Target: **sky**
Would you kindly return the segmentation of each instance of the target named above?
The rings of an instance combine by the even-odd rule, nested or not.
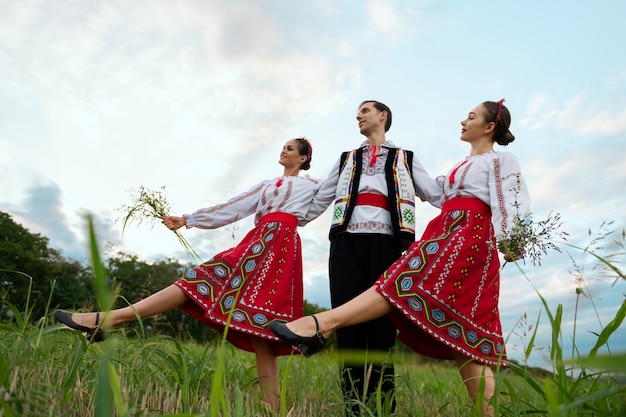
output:
[[[626,282],[617,280],[581,248],[590,248],[623,268],[623,242],[626,171],[626,54],[620,53],[626,34],[624,0],[528,2],[440,0],[387,1],[195,0],[101,0],[0,0],[0,208],[33,233],[42,234],[67,258],[88,263],[86,214],[93,217],[103,257],[123,252],[150,262],[168,258],[189,260],[175,236],[160,224],[130,224],[122,234],[123,207],[131,203],[131,193],[141,187],[164,191],[175,215],[224,202],[267,178],[282,175],[278,155],[286,140],[305,134],[314,147],[310,176],[324,179],[341,152],[358,146],[363,141],[354,118],[360,101],[376,99],[390,106],[394,120],[386,139],[413,151],[433,177],[443,174],[469,153],[468,145],[460,141],[460,122],[474,106],[484,101],[505,98],[512,115],[511,130],[517,139],[504,150],[516,154],[531,195],[534,220],[538,221],[558,214],[563,222],[558,230],[568,233],[567,243],[543,256],[540,264],[507,264],[502,271],[500,311],[509,357],[519,361],[534,329],[539,326],[529,364],[549,367],[550,327],[539,293],[554,315],[559,305],[563,308],[562,341],[567,358],[574,344],[581,354],[587,353],[625,298]],[[305,299],[326,308],[330,306],[327,269],[330,210],[302,229]],[[218,230],[184,230],[184,235],[205,259],[233,245],[253,226],[251,217]],[[418,231],[437,215],[437,209],[421,202],[417,203]],[[626,351],[626,331],[621,327],[611,340],[610,351]]]

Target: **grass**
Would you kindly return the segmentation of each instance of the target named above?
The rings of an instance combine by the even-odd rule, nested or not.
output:
[[[11,323],[0,323],[0,416],[175,416],[274,417],[273,413],[263,404],[256,375],[254,355],[241,351],[222,341],[206,345],[180,341],[161,336],[144,337],[143,333],[125,335],[123,329],[114,332],[101,344],[89,344],[81,334],[49,321],[50,314],[32,325],[29,320],[27,299],[24,312],[12,305],[7,305],[15,317]],[[491,401],[500,416],[610,417],[626,415],[626,351],[598,355],[600,347],[607,345],[626,317],[626,301],[616,309],[615,317],[599,332],[596,346],[587,354],[577,353],[566,359],[561,340],[562,305],[552,310],[541,294],[537,292],[552,328],[552,342],[550,348],[551,372],[538,374],[524,364],[496,370],[497,394]],[[398,353],[393,356],[396,370],[397,404],[395,416],[480,416],[472,405],[456,368],[452,363],[428,361],[412,353]],[[298,356],[280,358],[282,384],[280,417],[344,416],[344,406],[339,383],[337,358],[330,349],[309,359]],[[105,286],[105,278],[94,233],[90,225],[90,240],[99,307],[105,309],[112,304],[112,295]],[[376,403],[365,406],[363,415],[380,417],[391,415],[378,394]],[[593,253],[592,258],[597,259],[621,281],[626,279],[614,263]],[[534,326],[525,348],[526,360],[531,355],[538,326]],[[590,248],[578,248],[587,254]]]
[[[25,332],[3,328],[0,341],[0,360],[2,395],[0,402],[5,416],[169,416],[274,416],[263,404],[256,375],[254,356],[229,345],[182,343],[167,337],[133,338],[117,331],[100,344],[88,344],[80,333],[63,329],[55,323],[40,329],[30,328]],[[588,416],[610,416],[625,415],[624,388],[611,379],[587,375],[583,378],[537,377],[520,366],[498,373],[498,408],[501,415],[514,416],[539,415]],[[394,359],[397,376],[397,416],[472,416],[472,406],[456,369],[450,362],[435,363],[423,362],[415,354],[398,354]],[[295,417],[328,416],[343,416],[343,405],[339,386],[338,367],[335,355],[329,351],[309,359],[299,356],[280,358],[284,390],[282,415]],[[221,349],[226,363],[222,374],[218,373],[217,356]],[[212,389],[217,378],[223,382],[220,392],[216,394]],[[377,412],[374,405],[365,415],[377,416],[386,414]],[[558,401],[560,391],[566,392],[566,401]]]
[[[271,412],[264,406],[257,385],[254,356],[228,345],[224,347],[217,343],[209,346],[188,343],[182,344],[170,338],[155,337],[144,340],[116,334],[100,344],[89,344],[78,332],[63,330],[57,324],[46,327],[43,337],[36,343],[38,336],[34,328],[30,334],[3,330],[1,342],[2,387],[4,416],[53,416],[122,415],[135,416],[176,415],[212,415],[215,409],[223,416],[272,416]],[[415,355],[409,354],[396,357],[398,404],[397,415],[468,415],[471,405],[457,371],[453,366],[433,364],[415,365]],[[343,414],[343,406],[339,388],[338,367],[333,353],[325,353],[309,359],[301,357],[283,357],[280,361],[284,380],[284,416],[338,416]],[[227,362],[223,376],[217,373],[217,355],[222,348]],[[219,395],[225,400],[216,399],[212,387],[216,378],[225,380]],[[523,386],[523,380],[509,374],[510,384]]]

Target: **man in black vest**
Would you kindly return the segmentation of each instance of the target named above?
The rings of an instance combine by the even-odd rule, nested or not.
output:
[[[357,118],[360,133],[367,138],[358,149],[343,153],[322,186],[306,217],[312,219],[321,213],[335,200],[330,236],[329,274],[332,307],[339,306],[369,288],[380,275],[400,257],[403,250],[415,240],[415,195],[436,205],[441,195],[439,184],[431,178],[411,151],[402,150],[386,140],[385,134],[391,126],[392,116],[390,109],[378,101],[368,100],[360,104]],[[359,402],[374,397],[380,382],[382,398],[391,410],[395,407],[394,365],[386,355],[395,346],[396,330],[386,316],[373,321],[341,329],[336,332],[338,347],[343,355],[342,388],[347,404],[347,416],[360,416]],[[346,356],[347,351],[367,352],[369,359],[362,355],[356,362]]]

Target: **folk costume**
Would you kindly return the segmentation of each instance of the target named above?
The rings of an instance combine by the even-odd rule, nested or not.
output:
[[[350,300],[374,284],[375,280],[395,261],[401,256],[402,250],[415,240],[415,196],[439,206],[441,195],[440,185],[431,178],[412,152],[398,148],[390,142],[377,146],[371,146],[365,141],[358,149],[343,153],[334,166],[311,205],[307,218],[314,218],[320,214],[334,201],[333,215],[330,233],[330,248],[329,269],[332,307],[336,307]],[[340,329],[336,332],[338,349],[377,350],[387,352],[395,345],[396,330],[386,316],[369,322]],[[358,399],[363,391],[367,369],[360,365],[348,364],[341,369],[342,388],[346,399]],[[383,377],[382,392],[391,392],[394,388],[394,369],[392,364],[374,365],[368,383],[368,393],[373,393],[377,389],[379,380]]]
[[[416,352],[439,359],[454,359],[451,348],[486,365],[506,365],[506,355],[498,307],[500,281],[499,270],[500,266],[496,243],[512,227],[515,216],[523,217],[529,213],[530,198],[516,158],[512,153],[492,151],[487,153],[468,157],[454,167],[447,176],[438,179],[443,189],[443,204],[441,214],[430,222],[421,238],[378,279],[376,289],[396,308],[388,315],[399,331],[398,338]]]
[[[234,247],[218,254],[189,271],[175,283],[190,299],[180,309],[218,331],[223,332],[228,322],[227,340],[240,349],[254,352],[249,335],[272,340],[275,355],[287,355],[293,352],[292,348],[281,342],[266,326],[273,319],[290,321],[303,316],[303,293],[301,247],[297,227],[308,222],[304,220],[310,202],[320,187],[320,182],[308,176],[286,176],[264,181],[223,204],[201,209],[191,214],[185,215],[188,228],[194,227],[212,229],[227,225],[255,213],[255,227]]]

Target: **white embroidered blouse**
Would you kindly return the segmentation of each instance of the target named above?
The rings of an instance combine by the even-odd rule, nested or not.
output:
[[[304,176],[293,176],[279,177],[269,180],[265,180],[243,193],[228,200],[227,202],[198,210],[191,214],[185,214],[187,228],[195,227],[205,229],[212,229],[224,226],[255,213],[254,225],[258,224],[263,215],[273,212],[282,212],[291,214],[298,218],[300,227],[309,222],[304,220],[311,201],[319,189],[321,181],[306,175]]]
[[[376,153],[372,155],[372,148],[365,141],[359,146],[364,148],[362,172],[359,183],[358,193],[372,193],[387,196],[387,184],[385,174],[385,166],[389,148],[397,148],[392,142],[388,141],[375,149]],[[378,207],[364,205],[355,207],[347,227],[347,232],[354,233],[371,233],[393,235],[393,228],[389,211]],[[415,154],[412,165],[412,173],[416,195],[423,201],[427,201],[437,207],[441,207],[441,191],[439,183],[429,175]],[[311,220],[322,214],[335,199],[335,193],[340,172],[340,157],[332,168],[327,178],[324,182],[307,215],[307,220]],[[370,160],[374,161],[370,166]]]
[[[517,159],[512,153],[493,151],[481,155],[469,156],[455,166],[445,177],[441,176],[437,178],[443,189],[443,201],[458,197],[476,197],[491,207],[492,221],[496,237],[511,229],[515,216],[518,215],[521,219],[530,214],[530,198],[527,187],[521,173],[520,167]]]

